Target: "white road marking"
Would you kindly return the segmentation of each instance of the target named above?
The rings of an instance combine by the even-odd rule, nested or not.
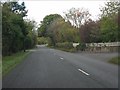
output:
[[[80,69],[78,69],[78,70],[88,76],[89,75],[91,75],[86,72]]]
[[[62,59],[63,61],[63,58],[59,58]]]

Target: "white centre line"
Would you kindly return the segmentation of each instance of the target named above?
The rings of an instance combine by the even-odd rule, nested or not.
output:
[[[63,61],[63,58],[59,58],[62,59]]]
[[[89,75],[91,75],[86,72],[80,69],[78,69],[78,70],[88,76]]]

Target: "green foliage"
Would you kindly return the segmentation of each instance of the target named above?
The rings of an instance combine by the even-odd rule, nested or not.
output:
[[[35,29],[34,31],[35,25],[35,21],[33,21],[27,20],[26,22],[25,20],[26,30],[27,28],[27,33],[28,33],[25,39],[25,48],[28,49],[33,48],[37,43],[37,37]]]
[[[48,15],[44,18],[42,22],[41,27],[38,28],[38,36],[42,36],[49,37],[49,38],[48,42],[50,46],[51,45],[56,46],[54,45],[58,42],[78,42],[80,41],[79,37],[79,33],[78,33],[79,31],[75,28],[71,26],[70,22],[64,22],[66,21],[62,18],[63,17],[57,14],[51,14],[49,15]]]
[[[39,29],[38,27],[38,35],[39,37],[46,36],[45,33],[46,35],[46,30],[45,25],[42,24],[40,27]]]
[[[98,19],[100,20],[94,21],[90,19],[87,21],[82,25],[81,24],[80,31],[80,36],[81,42],[88,43],[97,42],[95,43],[102,42],[113,42],[120,41],[120,29],[118,23],[118,22],[120,18],[118,14],[118,13],[120,9],[119,6],[120,8],[120,3],[116,1],[117,2],[107,2],[104,7],[101,8],[101,13],[102,11],[101,17]]]
[[[38,36],[47,36],[47,30],[49,27],[49,26],[54,20],[55,19],[59,17],[62,17],[58,14],[52,14],[45,16],[42,22],[41,21],[41,25],[38,29]]]
[[[61,42],[79,42],[80,41],[79,37],[79,33],[78,29],[77,29],[73,27],[72,27],[70,23],[66,22],[65,21],[63,18],[58,18],[54,20],[53,23],[51,23],[48,29],[48,35],[52,40],[54,43]]]
[[[42,37],[38,37],[37,40],[37,44],[39,45],[43,44],[47,44],[48,42],[48,38]]]
[[[22,18],[25,16],[26,16],[26,12],[25,7],[23,2],[20,6],[17,2],[6,2],[2,4],[2,52],[3,56],[7,55],[11,55],[13,53],[20,52],[18,51],[25,50],[25,48],[30,48],[34,46],[36,41],[36,34],[32,30],[34,27],[32,22],[32,24],[27,22]],[[25,15],[22,14],[24,13]],[[16,12],[17,11],[19,12]]]
[[[107,42],[120,41],[119,37],[118,39],[118,34],[120,34],[120,31],[118,27],[118,19],[119,21],[118,13],[120,5],[120,3],[116,1],[117,2],[108,2],[104,5],[107,5],[101,9],[102,14],[101,15],[100,24],[101,34],[102,36],[101,37],[103,42]]]
[[[57,48],[56,46],[56,50],[57,49],[64,51],[73,53],[77,51],[76,48],[69,48],[71,49],[63,48]]]
[[[23,17],[27,16],[27,12],[29,11],[25,10],[26,9],[24,1],[23,3],[22,1],[21,5],[17,2],[11,2],[9,3],[11,7],[11,11],[22,16]]]
[[[64,48],[69,49],[73,48],[73,43],[71,42],[64,42],[62,43],[56,43],[56,47],[60,48]]]
[[[2,58],[2,75],[4,76],[8,73],[18,64],[23,60],[24,60],[24,58],[31,52],[20,52],[15,54],[14,54],[10,56],[6,56]]]
[[[86,44],[84,43],[79,43],[81,44],[77,45],[76,49],[78,50],[85,51],[86,47]]]
[[[2,18],[2,22],[3,20],[2,25],[2,31],[3,29],[2,34],[3,47],[2,51],[3,49],[3,55],[7,55],[11,53],[12,52],[14,53],[20,50],[21,48],[22,50],[22,39],[24,35],[23,35],[21,26],[19,24],[23,23],[22,18],[23,17],[19,17],[21,16],[14,14],[16,13],[11,12],[9,8],[6,3],[4,4],[3,5],[2,14],[3,12]]]
[[[112,41],[110,42],[114,41],[118,41],[118,33],[120,33],[120,31],[118,29],[118,24],[116,20],[117,16],[115,17],[116,16],[112,17],[105,17],[101,19],[101,24],[100,29],[101,27],[101,31],[102,37],[101,35],[102,39],[103,42],[107,42]]]
[[[52,41],[50,37],[48,37],[48,44],[49,48],[50,46],[54,46],[53,45]]]
[[[116,56],[118,57],[113,57],[113,58],[109,60],[109,62],[115,64],[120,65],[120,56]]]
[[[76,48],[73,47],[73,43],[71,42],[65,42],[61,43],[56,43],[55,49],[56,47],[57,49],[69,52],[76,52]]]
[[[81,24],[80,31],[80,38],[82,43],[86,43],[97,42],[95,43],[101,42],[101,38],[99,37],[101,37],[100,32],[100,27],[99,29],[100,25],[99,21],[94,21],[90,19],[87,21],[82,25]]]

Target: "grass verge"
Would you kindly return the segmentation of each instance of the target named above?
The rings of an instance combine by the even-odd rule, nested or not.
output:
[[[69,49],[63,48],[54,48],[56,49],[64,51],[73,53],[76,52],[76,49],[74,48]]]
[[[25,52],[19,52],[10,56],[8,56],[2,57],[2,75],[3,77],[9,73],[14,67],[24,60],[26,56],[31,52],[27,51]]]
[[[116,56],[118,57],[115,57],[109,60],[109,63],[111,63],[115,64],[120,65],[120,56]]]
[[[78,51],[75,49],[77,48],[66,49],[68,48],[60,48],[52,46],[47,46],[47,47],[56,49],[64,51],[73,53]]]

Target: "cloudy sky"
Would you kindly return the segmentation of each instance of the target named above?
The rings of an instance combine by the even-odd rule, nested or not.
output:
[[[105,4],[106,0],[88,0],[90,1],[86,0],[82,1],[74,0],[75,1],[71,0],[57,0],[59,1],[55,0],[43,0],[45,1],[41,0],[42,1],[38,0],[34,0],[36,1],[30,0],[21,0],[20,2],[21,4],[21,1],[24,1],[26,6],[28,10],[28,19],[29,17],[32,21],[32,19],[39,23],[41,21],[42,21],[45,16],[51,14],[55,14],[55,13],[59,14],[63,16],[65,14],[62,12],[65,12],[73,7],[76,8],[84,8],[88,10],[89,10],[90,14],[92,14],[91,18],[95,20],[96,18],[97,20],[99,13],[100,15],[100,10],[98,9],[102,6],[104,6],[104,2]]]

